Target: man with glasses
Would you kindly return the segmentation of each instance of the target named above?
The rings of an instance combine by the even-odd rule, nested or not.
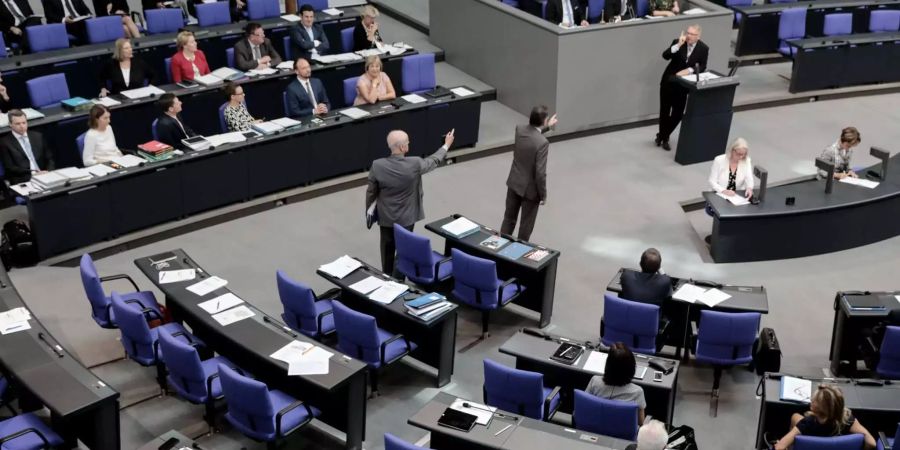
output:
[[[695,24],[690,26],[663,52],[662,57],[669,62],[662,76],[660,87],[660,101],[659,130],[655,139],[656,146],[660,146],[665,150],[671,150],[669,139],[670,135],[681,121],[684,111],[688,93],[687,89],[678,84],[677,77],[695,73],[695,71],[703,72],[706,70],[709,50],[708,46],[700,40],[701,32],[701,27]]]
[[[242,71],[257,70],[261,70],[275,67],[282,61],[281,57],[272,45],[270,40],[266,38],[263,28],[259,23],[251,22],[245,28],[247,39],[238,41],[234,46],[235,68]]]

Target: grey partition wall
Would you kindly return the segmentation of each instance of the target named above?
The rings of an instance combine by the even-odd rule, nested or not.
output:
[[[446,61],[496,88],[499,101],[515,110],[527,115],[533,105],[541,103],[549,106],[560,115],[559,131],[569,132],[620,124],[656,117],[659,110],[659,82],[666,63],[661,56],[664,49],[691,23],[702,26],[702,39],[710,48],[709,70],[726,71],[731,49],[732,11],[704,0],[693,0],[689,6],[682,0],[682,10],[697,6],[708,12],[701,14],[599,25],[567,30],[496,0],[430,0],[430,40],[445,51]]]

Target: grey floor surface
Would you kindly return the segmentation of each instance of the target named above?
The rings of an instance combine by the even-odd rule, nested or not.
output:
[[[555,143],[550,150],[548,204],[541,209],[533,240],[561,250],[552,331],[583,339],[597,339],[603,287],[620,266],[635,266],[641,251],[651,245],[661,250],[667,272],[737,284],[762,284],[768,288],[771,313],[763,318],[763,325],[775,328],[784,351],[784,369],[815,374],[826,366],[835,291],[895,289],[900,237],[842,252],[798,259],[738,264],[711,264],[702,241],[703,219],[683,214],[678,202],[695,197],[705,188],[709,165],[678,166],[670,154],[652,146],[652,126]],[[279,268],[321,290],[331,286],[314,274],[319,265],[345,253],[378,262],[378,235],[365,229],[360,217],[365,189],[360,187],[286,206],[101,259],[97,263],[101,274],[128,273],[145,289],[151,285],[131,263],[135,258],[182,247],[205,269],[228,280],[230,289],[272,315],[281,313],[273,274]],[[897,152],[900,93],[780,107],[737,113],[732,128],[732,138],[743,135],[750,143],[752,160],[767,167],[773,182],[812,172],[812,160],[847,124],[861,127],[864,148],[875,144]],[[42,266],[11,271],[12,279],[29,306],[62,343],[88,365],[122,356],[116,331],[101,330],[91,321],[77,269]],[[707,416],[712,369],[691,363],[682,368],[674,422],[694,426],[702,449],[715,449],[726,438],[734,448],[751,449],[759,405],[754,395],[758,377],[741,369],[730,370],[723,378],[718,418]],[[427,218],[415,229],[432,240],[436,250],[444,244],[422,226],[424,222],[458,211],[489,225],[499,226],[505,192],[504,182],[511,157],[508,153],[445,167],[425,177]],[[426,433],[406,425],[406,419],[437,392],[428,376],[403,363],[383,377],[382,396],[368,403],[366,448],[382,448],[382,433],[389,431],[416,442]],[[172,428],[202,434],[201,409],[171,396],[151,400],[122,411],[123,448],[131,449]],[[481,397],[482,359],[488,357],[510,364],[512,360],[496,350],[518,328],[537,323],[509,308],[493,316],[491,338],[456,356],[454,380],[443,390],[476,400]],[[155,392],[152,371],[125,360],[96,369],[96,373],[122,392],[126,404]],[[457,350],[474,341],[480,332],[479,316],[463,308],[458,330]],[[260,448],[231,430],[199,440],[216,449]],[[336,444],[319,431],[305,431],[291,448],[337,448]],[[858,155],[854,164],[871,161]]]

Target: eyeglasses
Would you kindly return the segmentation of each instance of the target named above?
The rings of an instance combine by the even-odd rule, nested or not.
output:
[[[252,35],[256,37],[265,37],[265,34],[263,33],[253,33]]]

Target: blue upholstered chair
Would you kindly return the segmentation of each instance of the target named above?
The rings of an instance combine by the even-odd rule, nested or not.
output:
[[[309,4],[316,11],[320,11],[328,8],[328,0],[297,0],[297,11],[299,11],[301,6],[305,4]]]
[[[87,19],[85,22],[87,37],[90,44],[110,42],[124,37],[124,31],[121,18],[117,15],[111,15]]]
[[[726,6],[730,7],[739,6],[747,6],[752,4],[752,0],[726,0]],[[742,18],[741,14],[735,10],[734,15],[734,25],[738,25]]]
[[[604,312],[601,322],[601,340],[604,345],[609,346],[616,342],[621,342],[632,351],[640,353],[654,354],[661,349],[663,340],[656,338],[662,333],[659,328],[660,307],[654,305],[622,299],[612,294],[604,294]]]
[[[503,410],[530,417],[537,420],[549,421],[559,408],[560,404],[560,387],[548,388],[543,385],[543,374],[539,373],[510,368],[489,359],[484,359],[484,372],[483,401],[487,404]]]
[[[338,298],[339,289],[328,290],[321,299],[306,285],[290,278],[279,269],[276,273],[276,279],[279,295],[283,308],[282,318],[289,327],[307,336],[317,339],[323,336],[332,334],[335,330],[332,301]]]
[[[218,111],[218,115],[220,128],[222,133],[226,133],[229,131],[225,117],[224,113],[225,109],[228,105],[228,102],[224,102],[219,108]]]
[[[900,10],[893,9],[889,10],[875,10],[870,13],[869,32],[888,32],[900,30]]]
[[[348,78],[343,81],[343,85],[344,101],[345,106],[351,106],[354,102],[357,94],[356,89],[357,82],[359,77]]]
[[[769,2],[774,4],[783,3],[789,3],[796,2],[799,0],[769,0]]]
[[[55,24],[39,25],[26,27],[25,32],[30,53],[35,53],[59,49],[68,48],[70,44],[65,24],[60,23],[53,23]]]
[[[34,450],[55,448],[63,444],[63,439],[57,434],[38,417],[31,413],[25,413],[0,422],[0,446],[4,450]]]
[[[354,47],[353,43],[354,27],[342,28],[340,32],[341,37],[342,51],[346,53],[347,52],[352,52]]]
[[[633,402],[606,399],[592,395],[580,389],[575,389],[574,397],[573,427],[579,430],[590,432],[632,441],[637,439],[638,428],[639,408],[637,404]]]
[[[389,433],[385,433],[384,437],[385,439],[385,450],[421,450],[422,448],[407,442]]]
[[[219,378],[228,408],[225,418],[238,431],[254,440],[267,442],[269,449],[276,449],[281,440],[308,423],[320,414],[318,410],[279,390],[269,390],[265,384],[242,375],[225,364],[220,364],[218,368]]]
[[[862,450],[864,443],[864,436],[861,434],[848,434],[848,435],[832,437],[820,437],[800,435],[796,436],[792,450]]]
[[[394,334],[378,327],[375,318],[351,309],[343,305],[339,300],[332,301],[334,321],[338,339],[338,347],[343,353],[356,358],[368,364],[373,396],[378,395],[378,374],[381,369],[399,360],[416,349],[417,345],[401,334]]]
[[[779,42],[778,52],[785,56],[793,58],[796,51],[794,47],[789,46],[786,42],[804,38],[806,34],[806,19],[807,11],[806,7],[798,7],[796,8],[789,8],[782,11],[779,18],[778,38]]]
[[[717,407],[718,391],[723,368],[736,365],[749,364],[752,360],[752,348],[758,335],[760,319],[760,313],[732,313],[702,310],[700,315],[695,357],[698,362],[712,364],[714,368],[714,381],[712,393],[713,408]]]
[[[79,153],[79,157],[83,156],[84,147],[85,143],[86,132],[83,133],[76,137],[76,145]]]
[[[588,0],[588,21],[591,23],[598,23],[603,16],[604,11],[605,7],[605,0]]]
[[[397,251],[397,270],[415,283],[425,285],[432,285],[450,278],[452,274],[452,257],[446,257],[432,250],[430,240],[423,236],[416,234],[395,223],[393,227]]]
[[[293,53],[291,39],[289,35],[283,37],[283,49],[284,61],[295,61],[295,58],[293,58]]]
[[[184,26],[183,11],[179,8],[163,8],[159,9],[153,9],[145,10],[144,13],[148,34],[155,34],[174,33]]]
[[[458,301],[482,311],[482,319],[483,337],[487,337],[490,311],[498,309],[508,304],[520,295],[526,289],[514,277],[504,281],[497,277],[496,262],[489,260],[469,255],[457,249],[451,249],[452,272],[454,280],[453,297]]]
[[[229,7],[229,2],[224,0],[196,5],[196,13],[199,27],[205,27],[232,23]]]
[[[226,63],[228,67],[235,68],[235,66],[234,47],[230,48],[226,48]]]
[[[163,315],[153,293],[149,291],[140,291],[133,279],[125,274],[110,275],[100,278],[90,255],[86,253],[80,259],[80,273],[84,289],[91,306],[91,314],[96,323],[103,328],[112,329],[117,327],[114,314],[111,309],[111,297],[107,295],[103,288],[101,283],[117,280],[127,280],[134,287],[134,291],[119,294],[125,303],[130,304],[138,310],[149,310],[146,316],[146,320],[163,320]]]
[[[278,0],[247,0],[247,12],[249,20],[259,20],[267,18],[276,17],[280,16],[280,6]]]
[[[287,93],[287,91],[284,91],[282,96],[282,100],[284,115],[285,117],[289,117],[290,115]]]
[[[408,56],[403,58],[401,63],[402,83],[403,92],[407,94],[414,93],[420,93],[432,90],[436,86],[435,71],[435,56],[432,52]]]
[[[8,56],[5,41],[3,37],[2,33],[0,33],[0,58],[5,58]]]
[[[549,2],[543,2],[541,6],[541,17],[545,20],[547,16],[546,15],[547,3]]]
[[[518,0],[501,0],[502,3],[515,8],[519,8],[519,4]]]
[[[635,12],[638,17],[643,17],[647,15],[651,12],[650,9],[650,5],[649,0],[636,0],[636,12]]]
[[[0,406],[4,406],[14,415],[18,414],[16,410],[10,405],[6,396],[6,391],[9,385],[8,380],[4,376],[0,375]]]
[[[897,448],[896,445],[900,444],[900,423],[898,423],[896,429],[895,433],[893,437],[889,437],[886,432],[880,431],[878,432],[876,450],[880,450],[891,449]]]
[[[63,100],[69,99],[70,96],[65,74],[59,73],[32,78],[26,81],[26,84],[31,104],[34,108],[42,108],[56,106]]]
[[[877,374],[884,379],[900,380],[900,326],[886,326],[885,333],[879,351],[879,360],[876,369]]]
[[[851,34],[852,32],[852,13],[833,13],[824,15],[823,35],[828,36],[835,36]]]
[[[158,141],[158,127],[157,129],[158,123],[158,119],[154,119],[151,125],[151,130],[153,138],[153,139]]]

